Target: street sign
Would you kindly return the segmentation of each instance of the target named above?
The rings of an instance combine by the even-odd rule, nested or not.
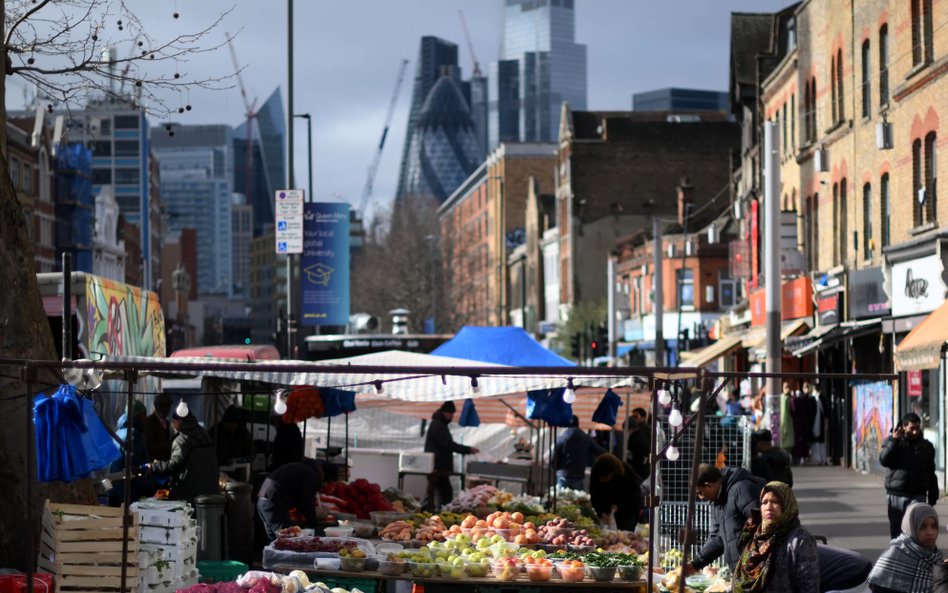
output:
[[[274,216],[276,228],[275,239],[276,254],[299,254],[303,252],[303,224],[304,202],[304,190],[283,189],[275,191],[275,201]]]

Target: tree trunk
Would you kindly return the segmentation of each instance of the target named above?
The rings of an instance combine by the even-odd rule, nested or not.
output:
[[[55,360],[56,349],[43,306],[35,276],[33,245],[27,230],[27,223],[9,174],[6,141],[6,103],[0,102],[0,158],[0,328],[0,416],[3,420],[3,428],[0,432],[0,558],[0,568],[14,568],[25,571],[30,565],[29,550],[24,535],[32,534],[34,542],[38,541],[42,505],[45,498],[50,497],[63,501],[94,502],[94,490],[88,480],[71,485],[59,484],[41,488],[37,486],[35,457],[27,460],[27,439],[33,439],[31,395],[25,393],[26,386],[20,379],[21,365],[7,363],[11,359]],[[6,51],[0,46],[0,97],[5,97]],[[4,30],[5,5],[0,1],[0,31]],[[31,480],[31,500],[26,500],[26,479]],[[48,383],[52,379],[48,373],[39,373],[40,380]]]

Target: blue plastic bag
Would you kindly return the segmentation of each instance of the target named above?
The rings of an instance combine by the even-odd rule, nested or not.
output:
[[[611,389],[607,389],[602,399],[598,405],[592,417],[592,421],[610,426],[614,426],[616,422],[617,418],[618,409],[622,402],[620,397]]]
[[[527,418],[542,420],[553,426],[568,427],[573,414],[571,404],[566,403],[562,398],[566,388],[555,388],[553,389],[530,391],[527,398]]]
[[[354,412],[356,408],[355,401],[355,392],[346,391],[332,388],[320,388],[319,392],[323,402],[324,408],[323,417],[333,417],[341,414]]]
[[[475,407],[473,400],[469,398],[465,400],[459,419],[459,426],[464,427],[476,427],[480,425],[480,420],[479,415]]]

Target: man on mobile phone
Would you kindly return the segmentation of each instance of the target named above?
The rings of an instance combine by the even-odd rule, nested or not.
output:
[[[880,463],[888,469],[885,481],[891,537],[896,538],[901,532],[901,523],[906,508],[913,502],[926,502],[934,506],[938,498],[939,491],[935,469],[935,453],[933,445],[922,437],[920,417],[914,413],[907,413],[901,420],[884,443],[880,454]]]

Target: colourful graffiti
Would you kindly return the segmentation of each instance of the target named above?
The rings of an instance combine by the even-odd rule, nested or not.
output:
[[[893,389],[890,383],[884,381],[858,384],[855,388],[855,395],[853,399],[853,467],[858,470],[875,473],[884,473],[885,469],[880,465],[878,457],[883,443],[890,433],[893,425]]]
[[[90,354],[111,355],[134,355],[164,357],[166,353],[164,317],[156,293],[117,282],[89,275],[86,279],[86,326],[88,333],[86,341]]]

